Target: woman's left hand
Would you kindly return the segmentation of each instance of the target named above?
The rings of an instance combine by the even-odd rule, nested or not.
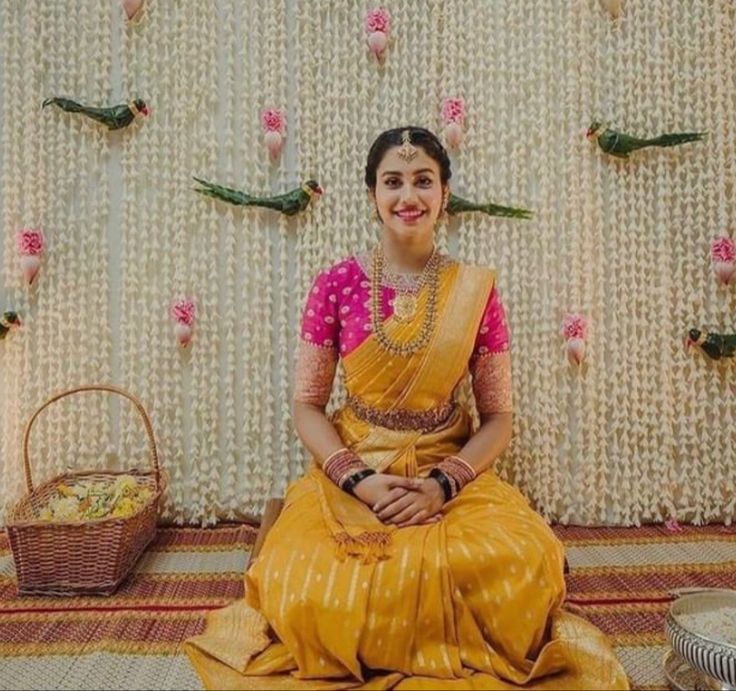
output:
[[[409,492],[404,496],[387,504],[382,500],[373,507],[373,511],[381,521],[403,527],[438,521],[441,517],[441,511],[444,504],[444,493],[438,482],[432,478],[426,478],[418,489]]]

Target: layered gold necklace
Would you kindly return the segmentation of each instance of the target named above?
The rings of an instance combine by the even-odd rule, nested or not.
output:
[[[396,355],[407,356],[422,350],[427,345],[434,329],[436,318],[439,277],[440,256],[435,248],[420,275],[414,292],[395,284],[394,315],[398,321],[405,322],[412,321],[417,311],[419,297],[424,287],[428,286],[429,291],[423,323],[419,333],[411,340],[405,343],[398,343],[390,339],[384,330],[381,303],[381,287],[384,281],[384,257],[380,245],[374,249],[372,257],[371,288],[371,322],[373,331],[380,345],[389,352]]]

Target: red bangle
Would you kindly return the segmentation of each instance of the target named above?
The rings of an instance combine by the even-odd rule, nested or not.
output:
[[[322,469],[334,484],[340,486],[352,475],[360,471],[367,469],[369,467],[352,451],[346,448],[338,451],[330,455],[323,464]]]
[[[435,466],[440,471],[448,478],[452,491],[452,497],[456,496],[466,484],[475,479],[476,473],[472,466],[462,459],[451,455]]]

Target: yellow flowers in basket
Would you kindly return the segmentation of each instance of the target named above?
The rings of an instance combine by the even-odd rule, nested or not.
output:
[[[40,511],[39,518],[44,521],[81,521],[115,517],[125,518],[134,514],[146,505],[153,496],[151,489],[138,483],[132,475],[123,475],[111,481],[80,480],[71,485],[61,483],[55,488],[56,496]]]

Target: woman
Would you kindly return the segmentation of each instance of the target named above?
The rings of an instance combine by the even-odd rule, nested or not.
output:
[[[511,369],[507,325],[492,270],[460,264],[434,249],[434,227],[449,197],[450,161],[439,140],[425,128],[407,127],[382,132],[370,150],[364,178],[381,224],[380,242],[372,252],[342,261],[317,276],[304,309],[293,416],[298,433],[315,460],[310,471],[288,489],[284,508],[245,578],[245,599],[209,616],[207,631],[187,642],[188,654],[207,688],[386,689],[628,688],[626,676],[600,631],[560,609],[565,595],[562,545],[518,491],[498,479],[488,468],[510,441],[512,425]],[[473,433],[469,414],[453,400],[453,392],[469,370],[482,425]],[[342,358],[348,393],[347,404],[329,420],[325,413],[338,358]]]

